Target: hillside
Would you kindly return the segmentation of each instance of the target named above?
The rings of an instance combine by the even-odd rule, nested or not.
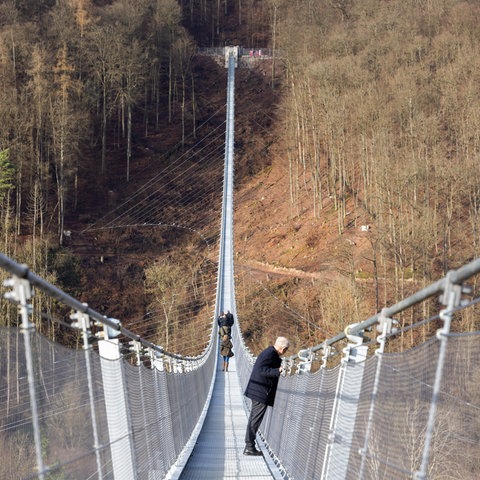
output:
[[[335,218],[318,220],[302,220],[301,216],[293,219],[286,198],[288,187],[278,130],[276,108],[282,89],[281,85],[272,90],[266,73],[270,67],[269,60],[257,61],[253,68],[241,68],[236,71],[236,183],[235,244],[237,272],[246,274],[239,284],[255,290],[268,278],[267,284],[259,288],[276,288],[286,282],[288,291],[295,292],[296,284],[288,285],[288,281],[322,279],[325,271],[329,271],[328,279],[337,274],[328,247],[335,235]],[[99,311],[123,320],[129,327],[133,325],[139,330],[138,322],[148,310],[149,300],[144,291],[144,271],[147,265],[165,254],[160,234],[152,230],[148,232],[124,232],[120,230],[93,232],[84,231],[92,220],[99,218],[105,213],[105,205],[115,208],[99,178],[85,177],[79,200],[83,213],[78,217],[69,217],[66,227],[74,233],[65,242],[65,248],[79,258],[78,271],[83,278],[82,298]],[[180,137],[180,124],[162,127],[159,132],[145,137],[138,134],[134,148],[135,159],[132,165],[132,179],[126,192],[123,174],[113,171],[108,180],[109,192],[122,192],[115,200],[120,204],[157,172],[149,168],[152,151],[159,155],[171,148]],[[210,58],[201,56],[196,57],[197,88],[204,95],[208,94],[210,110],[219,108],[225,103],[226,71]],[[244,326],[247,336],[262,337],[264,332],[258,314],[254,325],[248,320],[253,312],[247,311]],[[277,312],[289,322],[289,311],[286,317],[282,303],[268,307]],[[175,245],[167,247],[168,254],[175,257]],[[244,302],[240,293],[238,300],[240,316]],[[352,238],[360,237],[352,227]],[[121,162],[112,157],[110,163]],[[212,221],[215,225],[219,218],[213,217]],[[317,231],[324,232],[317,238]]]
[[[473,1],[447,0],[437,10],[430,1],[421,7],[398,0],[387,2],[305,2],[299,0],[204,2],[98,0],[94,2],[41,2],[31,11],[13,2],[0,6],[3,96],[0,135],[0,229],[6,253],[27,264],[97,310],[121,319],[128,326],[173,349],[202,350],[192,334],[209,330],[216,256],[224,138],[226,74],[223,61],[204,54],[207,48],[231,44],[275,54],[249,58],[236,72],[235,178],[235,260],[238,312],[248,344],[256,351],[281,333],[291,337],[295,347],[314,344],[408,295],[479,255],[480,190],[478,129],[480,105],[477,84],[480,77],[478,7]],[[411,312],[403,321],[411,323],[418,312]],[[403,346],[414,346],[416,333]]]
[[[236,73],[236,135],[235,257],[238,287],[237,298],[238,310],[245,334],[253,349],[259,349],[273,337],[282,333],[291,337],[295,346],[320,342],[327,334],[336,335],[339,324],[319,328],[319,294],[326,286],[345,288],[344,282],[362,270],[367,277],[372,265],[368,257],[369,247],[368,232],[361,232],[360,226],[368,223],[368,217],[353,218],[349,227],[340,236],[332,199],[326,199],[322,216],[313,220],[309,214],[293,215],[288,200],[289,190],[287,168],[282,141],[282,123],[277,109],[283,88],[281,82],[272,90],[267,73],[272,65],[268,59],[256,62],[251,68],[239,68]],[[72,218],[68,227],[76,232],[66,243],[67,248],[81,259],[81,270],[84,277],[82,297],[100,311],[124,320],[127,326],[141,332],[142,328],[138,323],[148,310],[149,300],[144,291],[144,269],[165,254],[161,247],[153,248],[153,243],[162,244],[154,230],[145,235],[150,239],[135,251],[119,247],[119,231],[90,234],[79,234],[88,224],[82,225]],[[225,102],[226,70],[208,57],[198,56],[196,60],[200,92],[212,92],[211,84],[215,84],[214,96],[209,95],[210,108],[214,110]],[[150,150],[163,153],[181,133],[172,126],[157,134],[137,139],[134,171],[147,163],[150,156],[142,157],[142,144],[148,144]],[[99,218],[104,207],[104,187],[82,189],[82,203],[91,205],[92,210],[86,218]],[[155,173],[147,168],[127,187],[133,192]],[[120,243],[127,245],[138,242],[139,231],[127,234]],[[113,176],[108,181],[112,191],[120,190],[124,179]],[[175,258],[175,245],[169,245],[167,252]],[[355,271],[349,271],[348,262],[354,262]],[[118,253],[111,252],[114,243]],[[213,217],[212,222],[216,224],[219,218]],[[276,324],[270,324],[273,316]]]

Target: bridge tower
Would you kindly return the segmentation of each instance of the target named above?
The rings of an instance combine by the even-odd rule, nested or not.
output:
[[[238,46],[225,46],[224,50],[225,60],[225,68],[228,68],[229,60],[229,56],[233,56],[235,60],[235,68],[238,68],[238,60],[240,47]]]

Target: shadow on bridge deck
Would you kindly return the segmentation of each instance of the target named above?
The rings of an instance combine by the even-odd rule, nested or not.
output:
[[[244,405],[244,401],[236,370],[235,356],[230,361],[229,372],[220,371],[222,362],[218,362],[217,374],[210,406],[206,415],[204,424],[192,453],[179,479],[188,480],[245,479],[265,480],[270,479],[282,479],[280,473],[263,446],[259,437],[257,439],[260,447],[264,453],[264,457],[249,457],[243,455],[245,431],[247,424],[247,415]]]

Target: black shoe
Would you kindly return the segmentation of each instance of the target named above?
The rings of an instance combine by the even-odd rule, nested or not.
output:
[[[254,447],[245,447],[243,454],[245,455],[252,456],[263,456],[262,452],[258,450]]]

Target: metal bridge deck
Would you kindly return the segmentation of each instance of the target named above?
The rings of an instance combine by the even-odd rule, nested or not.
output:
[[[250,479],[254,480],[281,479],[281,475],[257,436],[258,443],[265,457],[252,457],[243,455],[245,433],[247,424],[247,414],[245,409],[243,396],[236,371],[235,356],[230,361],[229,371],[224,373],[221,369],[222,360],[218,362],[217,373],[211,402],[205,418],[204,424],[192,453],[180,477],[184,480]]]

